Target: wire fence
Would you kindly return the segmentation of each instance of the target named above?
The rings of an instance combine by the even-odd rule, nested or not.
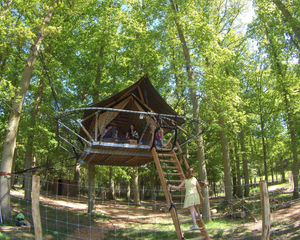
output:
[[[134,190],[126,187],[120,187],[116,189],[115,198],[112,198],[111,189],[99,186],[95,186],[95,201],[93,213],[88,213],[89,195],[89,186],[77,184],[63,180],[50,181],[41,179],[40,188],[40,211],[43,233],[43,239],[144,239],[177,239],[174,227],[162,189],[158,186],[154,189],[143,189],[139,191],[140,201],[134,201]],[[238,198],[234,197],[229,203],[224,198],[224,186],[220,185],[217,196],[210,191],[211,222],[206,222],[206,227],[212,239],[260,239],[262,226],[262,209],[259,185],[250,183],[250,196]],[[293,198],[293,187],[289,182],[279,183],[273,183],[268,186],[269,199],[272,218],[271,233],[272,239],[300,239],[300,199]],[[32,224],[32,211],[31,200],[25,200],[25,191],[31,191],[31,189],[24,189],[24,178],[19,176],[10,193],[12,201],[12,215],[9,225],[14,226],[13,231],[6,231],[14,239],[24,239],[24,234],[34,239]],[[189,211],[182,208],[185,197],[176,200],[176,206],[183,229],[189,229],[192,223]],[[16,226],[18,224],[17,217],[19,213],[23,213],[25,217],[23,226]],[[246,185],[240,185],[243,189]],[[184,189],[181,193],[184,197]],[[188,233],[192,237],[194,233]]]

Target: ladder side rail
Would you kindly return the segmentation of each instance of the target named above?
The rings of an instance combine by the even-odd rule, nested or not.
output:
[[[197,220],[199,225],[201,228],[201,232],[202,234],[205,238],[205,240],[210,240],[210,238],[206,228],[203,220],[200,213],[199,207],[197,207],[195,208],[198,214]],[[189,165],[186,159],[182,153],[184,153],[183,152],[178,142],[176,142],[176,145],[180,154],[181,155],[185,165],[186,169],[189,169]],[[201,202],[202,202],[203,204],[204,200],[201,190],[201,188],[198,184],[197,186],[197,190],[199,194]],[[178,159],[177,160],[179,163]]]
[[[168,205],[171,206],[171,200],[168,189],[167,184],[165,178],[163,174],[162,167],[161,167],[157,152],[156,153],[156,148],[152,148],[152,153],[156,167],[158,171],[159,176],[162,186],[167,202]],[[180,225],[178,218],[177,213],[174,207],[171,207],[170,211],[173,221],[178,239],[178,240],[182,240],[183,239],[183,235],[181,230]]]
[[[185,175],[182,168],[180,163],[178,159],[174,150],[174,148],[171,152],[173,160],[174,160],[174,163],[177,168],[177,169],[180,174],[180,179],[183,180],[185,179]]]

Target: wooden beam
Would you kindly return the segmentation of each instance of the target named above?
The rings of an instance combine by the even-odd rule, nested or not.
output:
[[[145,104],[144,97],[142,92],[140,86],[137,87],[140,97],[140,100],[143,101],[141,102]]]
[[[92,140],[93,142],[93,139],[91,135],[90,134],[78,119],[77,122],[85,133],[91,142]]]
[[[138,100],[137,101],[140,106],[141,104],[145,107],[151,112],[154,113],[154,112],[148,105],[141,102],[142,103],[138,102],[141,101],[136,95],[132,93],[131,95],[136,99],[134,100]],[[144,108],[143,110],[141,106],[137,107],[139,108],[139,110],[144,112]]]

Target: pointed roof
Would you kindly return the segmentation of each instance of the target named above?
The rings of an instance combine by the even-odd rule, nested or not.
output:
[[[146,74],[137,82],[118,93],[98,103],[92,105],[89,107],[100,107],[122,109],[133,110],[156,113],[174,115],[178,115],[166,102],[161,96],[151,83],[147,74]],[[90,125],[93,125],[93,120],[87,116],[92,116],[92,114],[97,111],[88,109],[84,113],[84,119],[83,124],[88,130]],[[185,121],[182,119],[177,119],[176,121],[179,126]],[[126,101],[126,104],[121,104]],[[137,104],[133,102],[139,103]]]
[[[129,96],[132,95],[138,98],[142,104],[142,105],[146,105],[144,110],[149,111],[151,110],[156,113],[161,113],[173,115],[178,115],[166,102],[160,95],[151,83],[147,74],[146,74],[137,82],[118,93],[102,101],[91,106],[92,107],[110,107],[112,108],[120,102]]]

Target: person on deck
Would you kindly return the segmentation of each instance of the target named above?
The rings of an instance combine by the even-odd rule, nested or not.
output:
[[[180,183],[181,184],[177,186],[171,185],[169,185],[170,190],[173,189],[178,190],[185,185],[186,191],[185,193],[184,208],[189,208],[192,216],[193,224],[190,229],[193,230],[198,229],[196,222],[197,213],[196,210],[196,206],[200,204],[200,198],[199,194],[197,190],[197,185],[198,187],[203,186],[208,186],[208,184],[206,183],[201,183],[199,184],[197,180],[194,176],[194,170],[193,168],[189,168],[187,172],[187,178]]]
[[[129,128],[129,130],[126,134],[126,139],[137,140],[139,139],[139,135],[134,124],[131,124]]]
[[[103,133],[103,139],[110,139],[114,140],[117,139],[117,128],[114,126],[110,124],[108,124],[105,129]]]
[[[155,135],[155,145],[158,147],[166,147],[166,144],[164,140],[163,139],[164,137],[164,133],[162,128],[160,127],[157,131]]]

